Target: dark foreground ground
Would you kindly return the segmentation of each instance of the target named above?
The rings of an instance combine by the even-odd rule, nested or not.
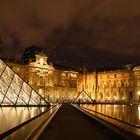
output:
[[[68,104],[63,104],[62,106],[56,114],[55,116],[39,138],[39,140],[123,140],[124,138],[112,130],[93,119],[91,119],[73,107]]]

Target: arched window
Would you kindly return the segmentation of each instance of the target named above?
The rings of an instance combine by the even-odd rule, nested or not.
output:
[[[40,84],[43,85],[44,84],[43,79],[42,75],[41,77],[40,75]]]
[[[115,91],[113,94],[113,98],[116,100],[117,99],[117,95]]]
[[[131,90],[129,93],[129,99],[131,100],[133,98],[133,94]]]
[[[103,96],[102,91],[100,94],[100,97],[102,100]]]
[[[125,82],[121,81],[121,87],[124,87],[124,83]]]
[[[113,87],[116,88],[116,83],[115,81]]]
[[[107,99],[109,97],[109,93],[107,91],[106,95]]]
[[[84,85],[82,85],[82,90],[84,90]]]
[[[125,98],[125,93],[123,92],[121,92],[121,97],[123,101]]]

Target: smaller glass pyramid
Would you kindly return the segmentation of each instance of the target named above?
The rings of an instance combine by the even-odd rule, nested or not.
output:
[[[40,95],[36,92],[23,80],[8,66],[0,59],[0,106],[38,106],[49,105],[49,103]]]
[[[81,91],[74,101],[73,103],[88,103],[86,104],[90,103],[94,103],[94,102],[88,94],[83,90],[84,91]]]

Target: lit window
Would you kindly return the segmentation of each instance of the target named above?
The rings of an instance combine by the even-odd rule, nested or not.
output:
[[[43,58],[39,58],[41,59],[39,61],[42,66],[44,62]]]

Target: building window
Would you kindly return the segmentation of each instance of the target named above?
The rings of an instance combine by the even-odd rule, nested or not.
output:
[[[66,73],[62,73],[62,76],[65,77],[66,75]]]
[[[133,98],[133,94],[131,90],[129,93],[129,99],[131,100]]]
[[[121,87],[124,87],[124,82],[122,80],[121,85]]]
[[[84,85],[82,85],[82,89],[84,90]]]
[[[102,99],[103,98],[103,94],[101,92],[100,94],[100,98]]]

